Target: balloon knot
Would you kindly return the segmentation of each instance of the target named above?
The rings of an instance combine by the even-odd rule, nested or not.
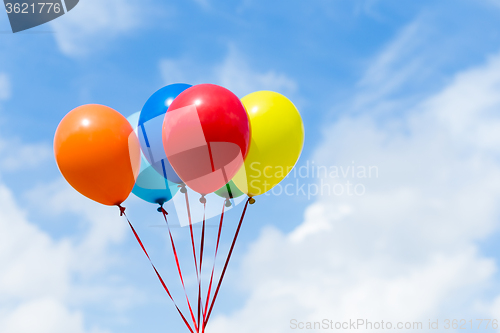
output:
[[[168,215],[168,212],[162,207],[164,206],[159,206],[161,207],[158,207],[157,211],[166,215]]]
[[[126,215],[125,214],[125,212],[126,208],[120,205],[118,205],[118,206],[120,210],[120,216]]]
[[[180,192],[184,194],[187,193],[186,185],[183,183],[177,186],[180,187]]]
[[[225,206],[227,207],[231,207],[232,204],[230,200],[228,199],[226,199],[225,202]]]
[[[253,204],[252,205],[257,201],[252,197],[250,197],[249,200],[249,204]]]
[[[202,195],[201,199],[200,197],[200,202],[203,204],[207,203],[206,202],[206,200],[205,195]]]

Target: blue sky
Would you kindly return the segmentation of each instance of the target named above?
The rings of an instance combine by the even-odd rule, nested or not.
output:
[[[192,84],[207,82],[224,85],[241,97],[256,90],[269,89],[283,93],[296,103],[305,121],[306,143],[298,167],[314,162],[325,166],[378,166],[379,176],[368,179],[347,179],[363,185],[367,192],[361,196],[331,195],[261,196],[249,213],[213,318],[212,332],[289,332],[289,319],[307,320],[363,318],[405,320],[496,318],[500,313],[497,245],[499,220],[500,178],[499,98],[500,2],[495,0],[421,1],[230,1],[82,0],[74,10],[55,21],[23,33],[11,34],[6,14],[0,16],[0,231],[0,316],[0,332],[170,332],[185,330],[116,208],[100,206],[80,196],[63,181],[52,156],[52,137],[61,118],[74,107],[91,102],[110,106],[127,116],[141,109],[148,97],[165,84],[181,81]],[[169,277],[173,269],[165,228],[154,227],[162,222],[154,207],[131,197],[127,203],[130,219],[136,224],[160,269]],[[298,179],[291,177],[283,183],[322,184],[320,178]],[[322,179],[332,186],[346,179]],[[239,214],[233,209],[227,219],[235,222]],[[180,229],[174,231],[181,241],[187,240]],[[192,286],[195,278],[191,273],[187,282]]]

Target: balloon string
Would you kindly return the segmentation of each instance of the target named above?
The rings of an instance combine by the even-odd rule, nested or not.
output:
[[[226,259],[223,270],[219,279],[218,284],[213,297],[212,300],[208,314],[205,320],[204,321],[203,326],[207,326],[206,325],[210,317],[214,305],[217,298],[220,287],[222,282],[229,262],[236,242],[238,237],[241,226],[247,209],[250,199],[250,198],[246,201],[235,235],[233,241],[231,245],[230,250]]]
[[[192,246],[194,261],[197,277],[199,280],[199,275],[197,262],[195,245],[193,229],[192,224],[192,220],[191,215],[189,202],[187,190],[185,193],[186,204],[188,217],[190,229],[190,231]]]
[[[169,224],[167,218],[168,213],[167,213],[163,207],[160,207],[160,211],[161,211],[164,217],[168,230],[171,242],[172,248],[176,263],[179,275],[185,295],[187,303],[194,325],[196,331],[198,331],[198,327],[194,316],[194,313],[191,306],[186,289],[182,273],[179,261],[178,256],[173,238]]]
[[[200,246],[200,257],[199,268],[200,278],[198,281],[199,286],[198,295],[198,327],[199,329],[201,323],[200,320],[202,311],[201,306],[202,308],[201,295],[201,282],[202,268],[204,249],[205,232],[206,212],[206,201],[203,203],[204,207],[203,220],[201,237]]]
[[[219,226],[217,240],[215,250],[213,265],[208,289],[207,294],[204,313],[203,314],[203,318],[204,322],[202,326],[202,333],[204,333],[206,320],[206,316],[209,302],[209,298],[210,298],[213,280],[217,256],[220,240],[223,221],[225,209],[225,201],[223,204],[221,216]]]
[[[195,333],[194,332],[190,325],[181,311],[177,305],[170,292],[166,284],[156,268],[153,263],[151,259],[135,229],[129,220],[125,212],[125,208],[120,205],[117,206],[120,208],[120,216],[125,216],[126,219],[137,241],[148,259],[156,274],[164,289],[172,301],[177,310],[184,322],[187,327],[191,333]]]
[[[185,196],[187,211],[189,223],[191,240],[192,245],[193,255],[195,267],[196,274],[199,286],[200,287],[201,287],[201,283],[198,266],[196,252],[194,236],[192,219],[190,209],[188,194],[186,190],[185,195]],[[199,310],[199,305],[198,308]],[[198,333],[198,328],[197,331]]]

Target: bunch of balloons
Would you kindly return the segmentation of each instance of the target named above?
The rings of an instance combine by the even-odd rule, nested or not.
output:
[[[260,91],[249,94],[241,99],[225,88],[211,84],[203,84],[192,86],[185,84],[172,84],[160,89],[148,99],[138,117],[129,117],[130,122],[118,112],[108,107],[94,104],[81,106],[68,113],[61,121],[56,131],[54,142],[55,157],[60,170],[67,181],[79,192],[89,198],[106,205],[121,205],[131,192],[148,202],[162,204],[171,199],[180,186],[186,185],[203,196],[213,192],[224,197],[234,197],[245,194],[252,197],[262,194],[272,189],[289,173],[296,163],[302,150],[304,139],[304,130],[300,114],[292,102],[282,95],[271,91]]]
[[[191,333],[204,330],[214,304],[248,205],[255,202],[254,197],[269,191],[288,175],[296,163],[302,151],[304,140],[304,130],[301,116],[292,102],[282,95],[272,91],[260,91],[252,93],[240,99],[228,89],[212,84],[189,85],[185,84],[172,84],[157,90],[147,101],[140,112],[126,118],[116,111],[106,106],[94,104],[80,106],[69,112],[61,121],[56,131],[54,141],[54,151],[57,164],[64,178],[81,194],[104,205],[118,205],[123,216],[125,210],[121,205],[131,193],[148,202],[158,204],[167,224],[166,212],[162,206],[180,191],[185,194],[189,217],[187,187],[201,195],[200,201],[205,207],[207,194],[214,193],[226,199],[225,206],[230,205],[230,199],[246,194],[248,197],[221,275],[213,296],[210,302],[215,263],[215,258],[205,304],[201,300],[201,275],[205,230],[204,218],[199,252],[196,250],[192,226],[190,222],[192,247],[199,287],[197,319],[186,295],[193,326],[189,323],[173,299],[165,283],[154,266],[157,275]],[[184,284],[173,238],[168,227],[181,282]],[[215,257],[217,253],[224,213],[223,206],[219,227]],[[134,228],[127,219],[137,240],[148,257],[146,250]]]

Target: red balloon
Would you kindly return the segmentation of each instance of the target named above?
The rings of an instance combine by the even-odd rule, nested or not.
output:
[[[178,175],[191,189],[204,195],[216,191],[230,181],[241,167],[248,152],[250,141],[250,124],[245,108],[237,96],[225,88],[211,84],[200,84],[187,89],[177,96],[168,109],[163,124],[163,143],[167,158]]]

